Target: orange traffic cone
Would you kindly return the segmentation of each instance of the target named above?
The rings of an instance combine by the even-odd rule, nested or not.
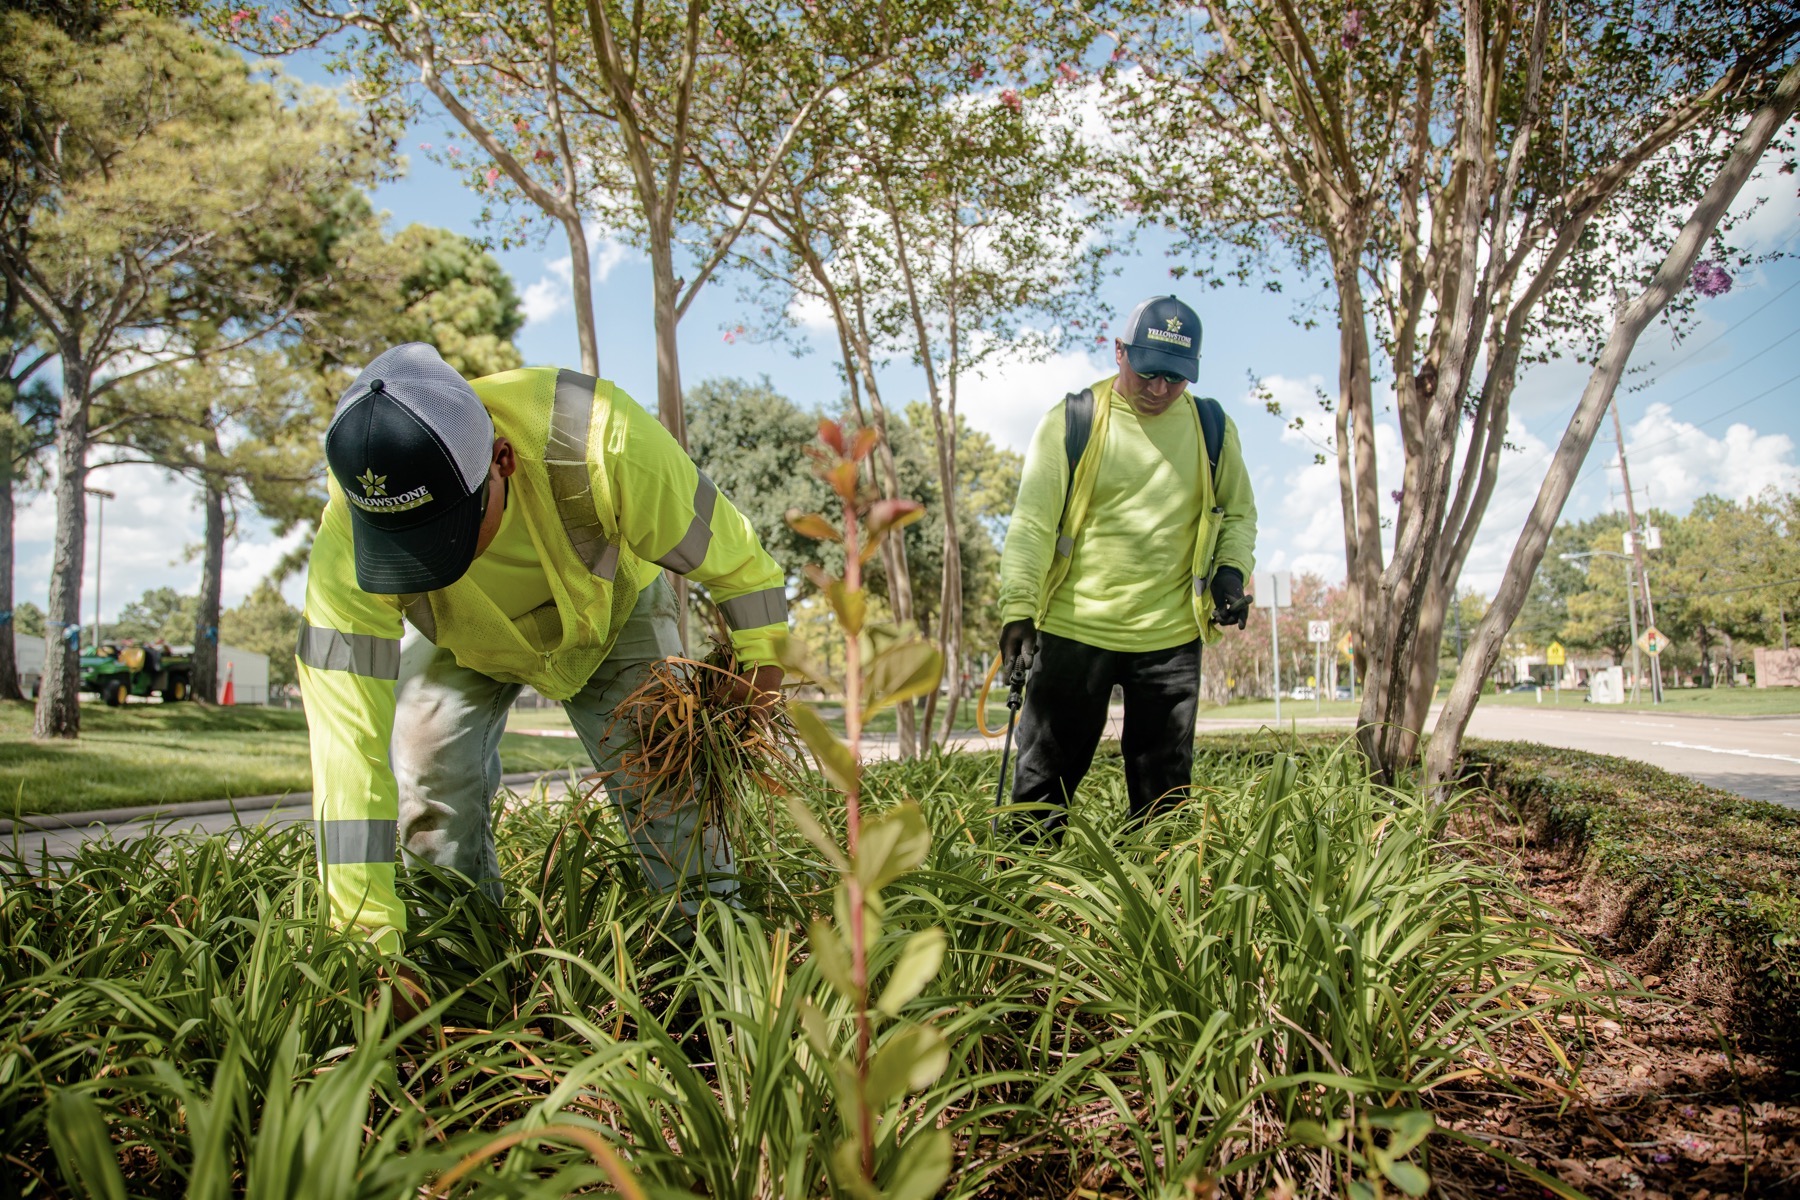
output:
[[[219,703],[224,706],[235,705],[234,664],[227,663],[227,677],[223,686],[221,698]]]

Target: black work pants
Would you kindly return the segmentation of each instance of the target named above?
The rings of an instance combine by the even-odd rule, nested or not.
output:
[[[1191,782],[1201,646],[1199,639],[1175,648],[1146,652],[1111,651],[1040,631],[1019,725],[1019,752],[1012,796],[1014,803],[1058,805],[1055,811],[1038,810],[1028,816],[1046,833],[1060,834],[1069,802],[1089,768],[1106,723],[1113,685],[1123,689],[1124,717],[1121,743],[1132,820],[1145,818],[1161,805],[1175,803]]]

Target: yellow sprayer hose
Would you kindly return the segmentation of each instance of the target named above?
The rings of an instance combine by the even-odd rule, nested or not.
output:
[[[978,697],[975,718],[978,729],[986,738],[996,738],[1004,735],[1005,729],[989,729],[985,722],[985,717],[990,689],[1002,664],[1001,657],[997,655],[984,680]]]

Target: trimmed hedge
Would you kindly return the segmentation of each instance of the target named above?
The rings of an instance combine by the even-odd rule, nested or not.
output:
[[[1720,1001],[1729,1024],[1746,1046],[1789,1061],[1800,1061],[1800,811],[1741,797],[1633,760],[1521,742],[1471,741],[1464,750],[1469,782],[1479,782],[1513,810],[1528,845],[1557,850],[1613,895],[1613,952],[1634,955],[1640,971],[1690,975]]]

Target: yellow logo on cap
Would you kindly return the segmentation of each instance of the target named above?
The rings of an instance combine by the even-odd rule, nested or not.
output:
[[[386,496],[385,482],[387,477],[383,475],[375,475],[371,467],[355,480],[362,485],[367,497]]]
[[[1182,323],[1178,317],[1171,317],[1166,320],[1166,326],[1169,332],[1178,334],[1181,329]]]

